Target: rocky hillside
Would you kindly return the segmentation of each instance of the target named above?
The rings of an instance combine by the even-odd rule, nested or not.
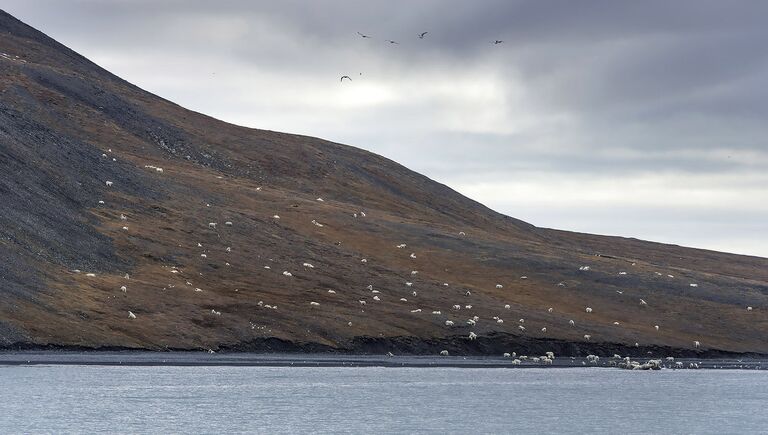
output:
[[[542,229],[500,214],[394,162],[360,149],[310,137],[239,127],[185,109],[122,80],[36,30],[0,10],[0,347],[78,347],[95,348],[388,351],[431,353],[442,349],[475,354],[520,349],[556,349],[567,354],[599,348],[644,351],[660,348],[676,352],[711,351],[768,353],[768,260],[641,241]]]

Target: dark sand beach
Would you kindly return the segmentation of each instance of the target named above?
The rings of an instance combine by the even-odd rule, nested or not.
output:
[[[617,358],[601,357],[596,363],[590,362],[585,358],[556,357],[550,365],[532,361],[533,355],[517,364],[512,363],[516,357],[444,356],[334,355],[326,354],[269,354],[235,353],[181,352],[87,352],[65,351],[56,352],[46,351],[9,351],[0,353],[0,366],[21,365],[83,365],[106,366],[254,366],[277,367],[422,367],[481,368],[521,368],[616,367]],[[768,359],[750,358],[733,358],[711,359],[679,358],[672,361],[664,361],[664,368],[674,368],[674,362],[681,362],[686,370],[692,362],[700,369],[768,369]],[[632,358],[640,362],[645,362],[653,358]]]

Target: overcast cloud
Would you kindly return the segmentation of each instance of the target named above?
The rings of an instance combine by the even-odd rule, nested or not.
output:
[[[768,25],[768,1],[500,1],[295,1],[5,0],[3,8],[127,80],[186,107],[241,125],[312,135],[353,145],[390,157],[504,213],[546,227],[625,236],[768,257]],[[352,82],[338,83],[341,75],[352,76]],[[356,31],[373,36],[369,39],[358,38]]]

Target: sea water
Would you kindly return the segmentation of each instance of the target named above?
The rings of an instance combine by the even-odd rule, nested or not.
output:
[[[431,368],[193,367],[1,366],[0,371],[0,433],[181,433],[434,433],[768,433],[768,372],[751,370],[688,370],[628,371],[604,368],[518,369],[490,368]]]

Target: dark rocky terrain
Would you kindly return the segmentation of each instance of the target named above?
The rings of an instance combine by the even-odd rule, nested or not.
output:
[[[768,259],[693,249],[636,240],[543,229],[500,214],[390,160],[356,148],[309,137],[239,127],[185,109],[122,80],[36,30],[0,10],[0,348],[137,349],[199,349],[432,353],[448,348],[452,354],[496,354],[505,351],[581,354],[594,351],[681,354],[768,353]],[[478,315],[477,325],[466,323]]]

